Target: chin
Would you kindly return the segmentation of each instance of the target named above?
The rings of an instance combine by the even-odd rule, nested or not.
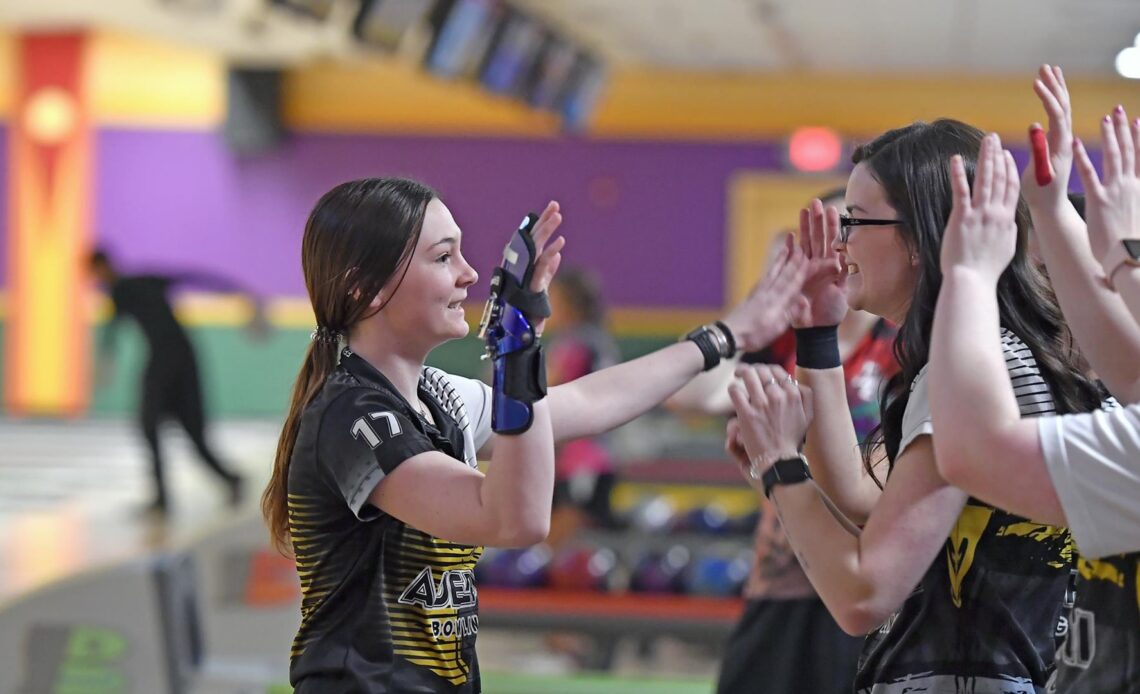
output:
[[[459,339],[467,336],[470,332],[470,327],[464,319],[463,321],[455,325],[447,339]]]

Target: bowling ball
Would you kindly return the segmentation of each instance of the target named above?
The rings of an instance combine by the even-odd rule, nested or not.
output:
[[[481,586],[487,586],[511,588],[533,588],[545,586],[548,579],[547,572],[551,557],[551,551],[544,545],[537,545],[526,549],[505,549],[487,553],[476,566],[476,579]]]
[[[549,586],[556,589],[571,590],[606,591],[613,589],[618,563],[617,554],[610,548],[573,548],[560,552],[551,563],[549,571]]]
[[[676,510],[672,502],[666,496],[647,496],[638,501],[628,514],[628,524],[635,529],[647,533],[666,533],[673,527]]]
[[[685,577],[690,561],[690,551],[682,545],[676,545],[663,552],[652,551],[645,554],[637,562],[630,578],[630,589],[635,592],[656,593],[683,593],[685,589]]]
[[[759,510],[754,510],[738,516],[731,517],[728,522],[726,532],[734,534],[748,535],[753,534],[760,520],[761,514]]]
[[[731,597],[739,594],[750,569],[750,559],[748,554],[743,553],[735,557],[717,556],[708,556],[698,559],[692,563],[686,576],[686,589],[690,594],[723,597]]]
[[[713,503],[693,509],[679,518],[679,522],[675,525],[675,529],[679,531],[707,534],[722,534],[728,532],[730,525],[730,519],[726,510],[718,504]]]

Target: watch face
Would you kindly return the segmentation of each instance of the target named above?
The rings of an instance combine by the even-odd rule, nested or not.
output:
[[[1140,239],[1124,239],[1123,244],[1126,250],[1133,260],[1137,260],[1140,261]]]

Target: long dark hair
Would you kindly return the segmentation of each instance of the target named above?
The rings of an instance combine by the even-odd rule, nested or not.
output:
[[[881,423],[863,443],[863,461],[869,472],[878,461],[873,454],[881,445],[892,467],[901,442],[903,414],[909,401],[911,383],[928,360],[933,317],[942,278],[940,266],[941,240],[953,206],[948,164],[953,154],[962,155],[971,184],[984,132],[949,118],[928,123],[919,122],[888,132],[853,151],[853,163],[864,165],[885,191],[888,200],[903,222],[898,229],[908,249],[920,260],[914,296],[899,330],[893,350],[901,370],[887,382],[880,399]],[[1029,259],[1026,249],[1029,221],[1028,208],[1022,199],[1017,210],[1018,239],[1015,256],[998,281],[997,295],[1001,325],[1014,333],[1030,348],[1059,413],[1089,411],[1099,406],[1101,390],[1080,368],[1080,362],[1068,342],[1061,312],[1048,281]]]
[[[427,204],[437,196],[433,190],[415,181],[396,178],[369,178],[340,184],[324,195],[316,204],[307,220],[302,243],[302,268],[308,294],[323,339],[312,339],[292,391],[289,410],[278,443],[272,475],[260,502],[274,544],[284,555],[291,552],[287,497],[289,466],[304,409],[316,396],[339,361],[339,341],[327,337],[332,334],[347,335],[352,326],[370,315],[370,303],[402,266],[407,272],[407,262],[418,243]]]

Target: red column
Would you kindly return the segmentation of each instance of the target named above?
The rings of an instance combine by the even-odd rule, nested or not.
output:
[[[90,367],[85,258],[90,248],[92,188],[92,133],[84,90],[85,37],[82,33],[28,34],[17,38],[16,92],[9,130],[8,310],[5,328],[5,408],[14,414],[80,414],[88,405]]]

